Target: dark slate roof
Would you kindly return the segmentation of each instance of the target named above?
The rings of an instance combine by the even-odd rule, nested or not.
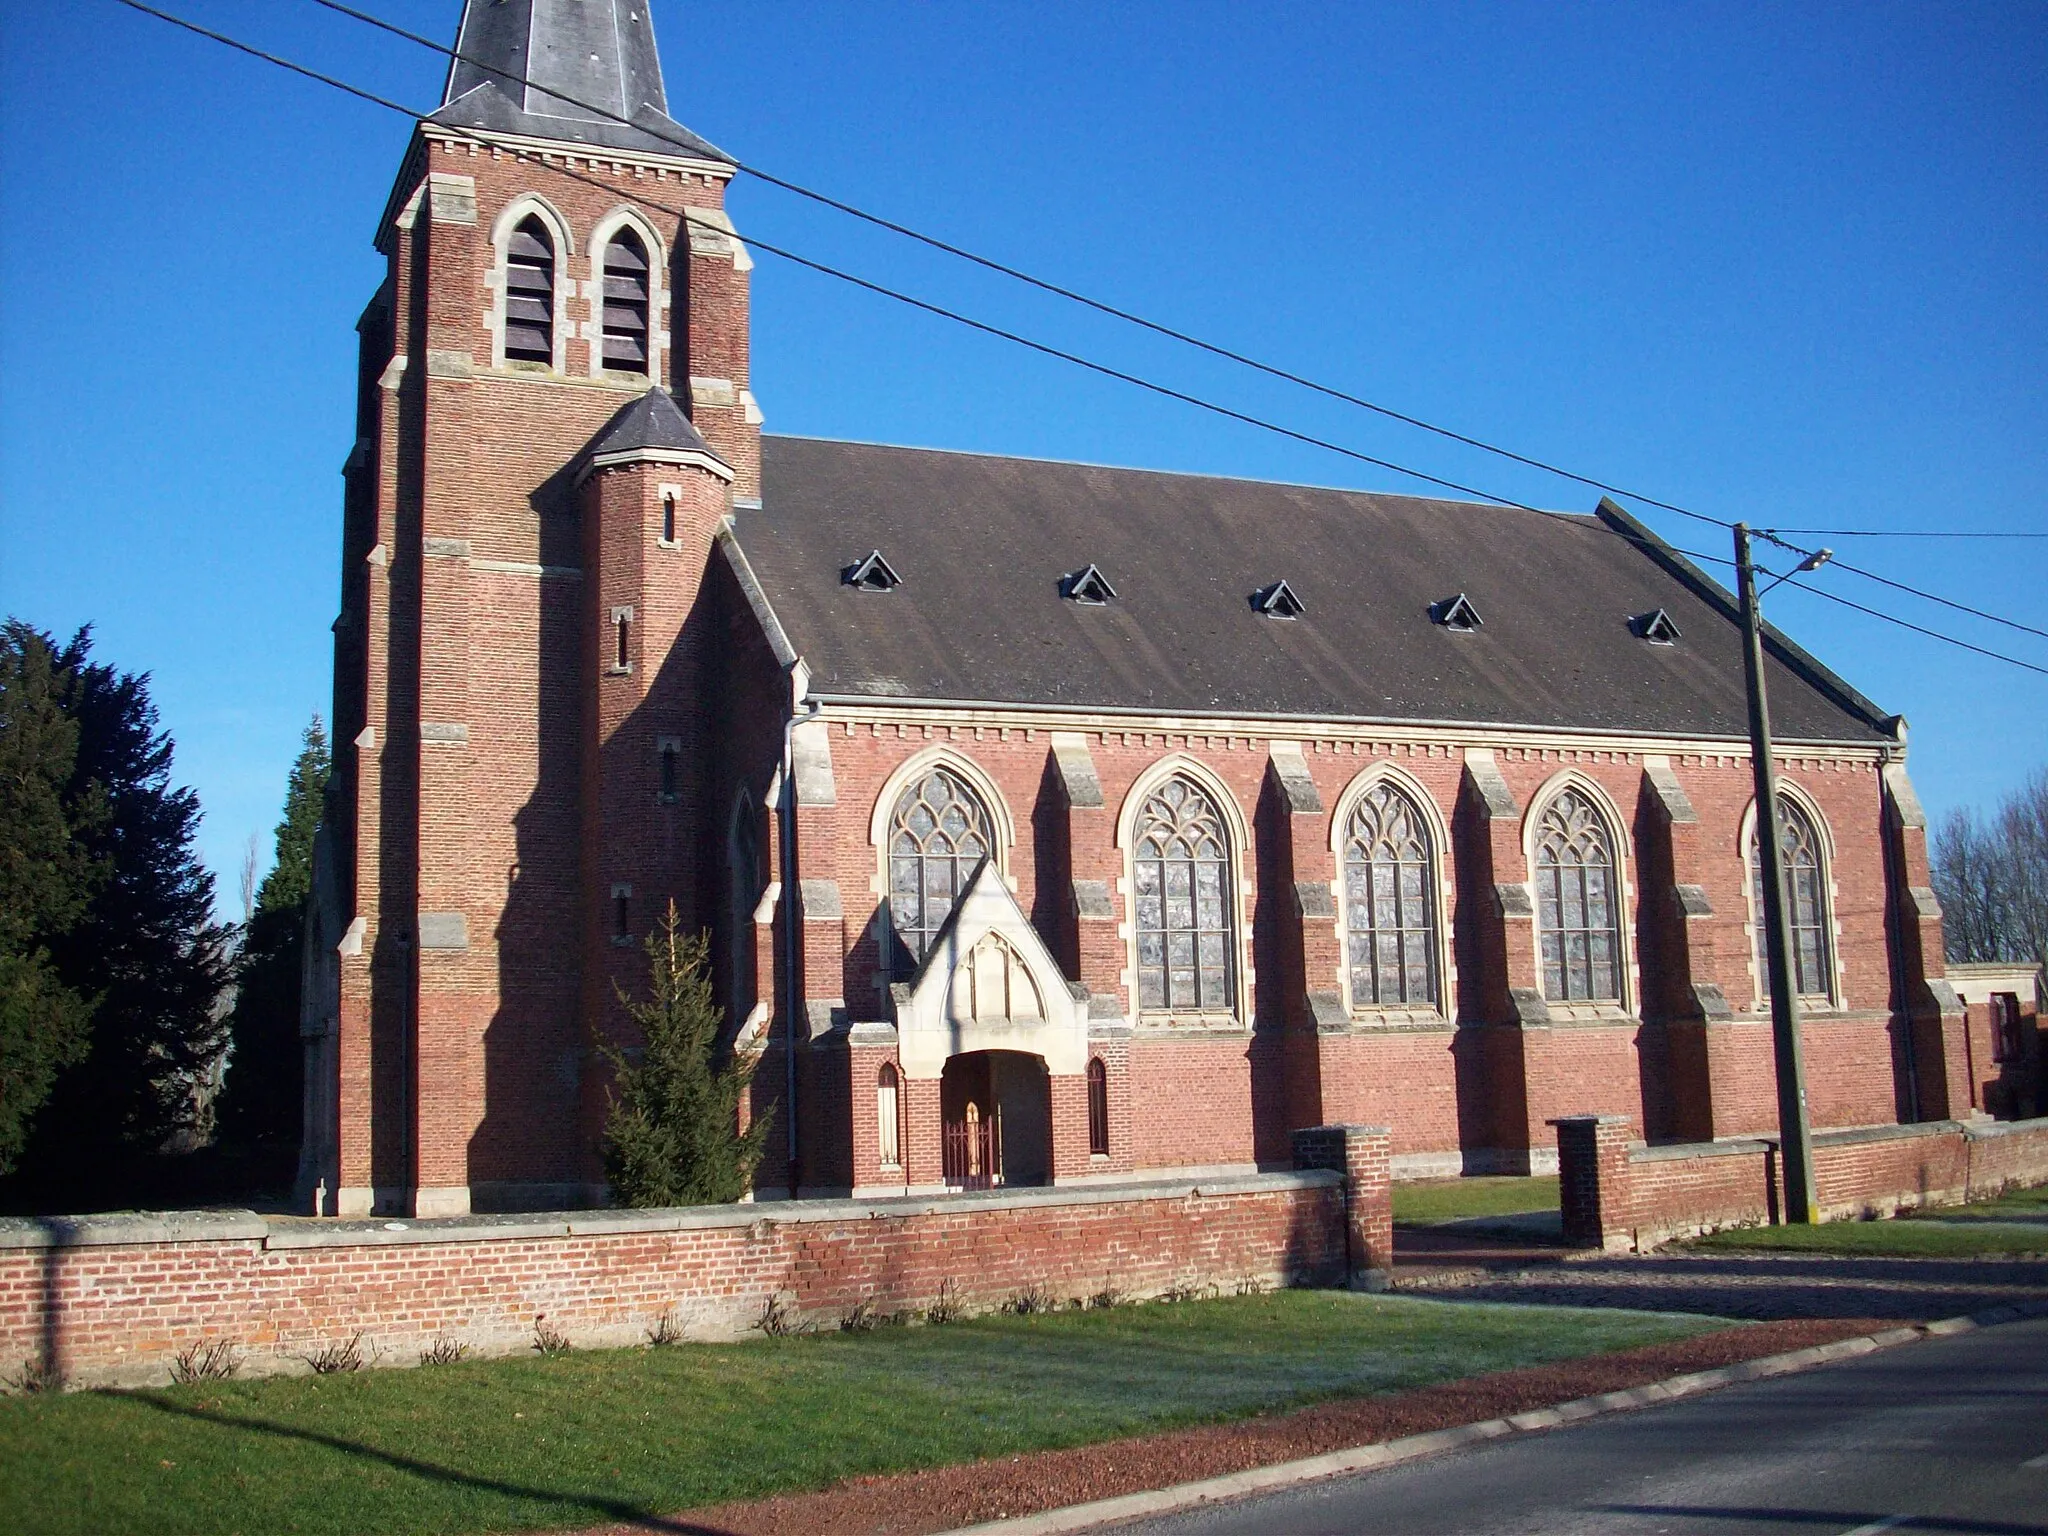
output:
[[[701,452],[725,462],[707,443],[664,386],[655,386],[619,410],[592,439],[584,451],[585,458],[646,449]]]
[[[660,62],[647,0],[466,0],[444,98],[429,122],[617,149],[731,162],[730,157],[669,118]]]
[[[775,437],[763,440],[763,508],[736,512],[738,541],[817,694],[1118,709],[1194,715],[1268,715],[1574,728],[1740,738],[1747,734],[1739,634],[1725,592],[1677,556],[1648,552],[1629,536],[1625,515],[1559,516],[1440,500],[864,444]],[[1787,641],[1766,661],[1774,728],[1786,740],[1872,742],[1890,737],[1889,719]],[[842,571],[877,548],[904,580],[884,594],[844,586]],[[1092,561],[1119,595],[1102,607],[1062,600],[1061,578]],[[1455,633],[1431,621],[1431,605],[1463,592],[1486,618],[1476,633]],[[1284,578],[1307,609],[1293,623],[1257,613],[1250,595]],[[1684,636],[1676,646],[1652,645],[1631,632],[1631,618],[1662,607]]]

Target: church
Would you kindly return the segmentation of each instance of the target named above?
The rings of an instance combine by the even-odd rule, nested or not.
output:
[[[673,901],[687,930],[707,932],[732,1049],[757,1059],[749,1115],[774,1117],[754,1199],[900,1195],[1226,1174],[1287,1165],[1295,1129],[1348,1122],[1389,1126],[1397,1177],[1553,1168],[1555,1116],[1622,1115],[1639,1141],[1700,1143],[1772,1131],[1776,1110],[1739,627],[1730,594],[1617,505],[1553,514],[1406,496],[763,434],[774,385],[749,373],[749,250],[726,205],[735,162],[670,118],[648,0],[467,0],[441,107],[416,126],[375,233],[387,274],[361,316],[358,413],[345,471],[340,612],[333,625],[336,762],[320,844],[305,1004],[304,1210],[353,1217],[602,1205],[603,1041],[633,1044],[620,996],[645,986],[644,939]],[[1765,665],[1783,783],[1779,816],[1814,1125],[1847,1128],[1969,1117],[1983,1100],[1943,950],[1902,723],[1774,630]]]

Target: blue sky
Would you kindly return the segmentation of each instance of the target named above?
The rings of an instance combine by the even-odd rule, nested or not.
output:
[[[1406,410],[1703,511],[1767,525],[2048,530],[2048,6],[913,4],[776,5],[653,0],[674,115],[742,158],[1189,330]],[[328,703],[329,626],[338,601],[339,469],[350,443],[353,322],[381,275],[370,240],[408,133],[404,121],[100,0],[10,0],[0,36],[0,608],[59,632],[92,621],[104,659],[154,674],[156,698],[206,810],[201,846],[232,909],[240,851],[253,832],[267,845],[301,727]],[[754,278],[754,383],[772,430],[1408,491],[1422,486],[1035,358],[762,256]],[[1383,457],[1541,505],[1584,511],[1594,494],[1194,356],[863,229],[756,182],[731,198],[741,230]],[[1995,800],[2048,756],[2048,678],[1978,659],[1783,588],[1771,616],[1882,704],[1910,718],[1914,776],[1931,811]],[[168,8],[424,108],[439,100],[441,60],[299,0],[171,0]],[[1830,540],[1858,564],[2048,628],[2040,600],[2048,541]],[[1817,578],[1847,597],[2048,665],[2048,642],[1915,602],[1838,571]],[[452,40],[458,0],[364,0],[391,20]],[[1681,545],[1725,554],[1726,534],[1650,514]]]

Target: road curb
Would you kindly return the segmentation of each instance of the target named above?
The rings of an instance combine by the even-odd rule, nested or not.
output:
[[[1943,1337],[2048,1314],[2048,1301],[1998,1308],[1804,1348],[1498,1418],[1206,1479],[956,1529],[943,1536],[1054,1536],[1284,1489],[1343,1475],[1387,1467],[1506,1436],[1540,1432],[1606,1414],[1643,1408],[1735,1384],[1792,1374],[1931,1337]]]

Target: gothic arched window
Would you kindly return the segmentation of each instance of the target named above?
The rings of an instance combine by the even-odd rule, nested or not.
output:
[[[899,1077],[896,1066],[885,1062],[878,1071],[876,1104],[877,1114],[878,1161],[884,1169],[900,1168],[900,1130]]]
[[[506,358],[552,364],[554,357],[554,246],[546,225],[537,215],[529,215],[512,232],[506,249],[504,354]]]
[[[603,368],[646,374],[649,370],[650,265],[644,244],[631,229],[622,229],[607,242],[603,262],[602,334]]]
[[[1174,775],[1145,799],[1138,814],[1133,842],[1140,1009],[1153,1011],[1224,1012],[1234,1007],[1233,963],[1234,933],[1227,831],[1220,811],[1207,792],[1186,776]]]
[[[888,841],[890,917],[900,947],[895,969],[903,974],[920,962],[972,874],[993,850],[989,811],[961,776],[945,766],[935,766],[904,787],[892,813]]]
[[[1576,789],[1566,789],[1552,800],[1539,823],[1535,856],[1538,922],[1545,998],[1555,1001],[1620,1001],[1621,995],[1622,938],[1619,921],[1619,892],[1613,833],[1589,796]]]
[[[1790,937],[1790,954],[1797,995],[1806,997],[1827,996],[1831,991],[1829,929],[1826,886],[1818,830],[1807,812],[1793,799],[1782,795],[1778,799],[1778,821],[1784,896]],[[1766,939],[1760,841],[1753,827],[1748,848],[1761,996],[1769,996],[1769,953]]]
[[[1384,781],[1360,796],[1348,822],[1344,852],[1348,960],[1353,1006],[1434,1004],[1437,1000],[1435,886],[1430,833],[1419,807],[1401,790]]]

